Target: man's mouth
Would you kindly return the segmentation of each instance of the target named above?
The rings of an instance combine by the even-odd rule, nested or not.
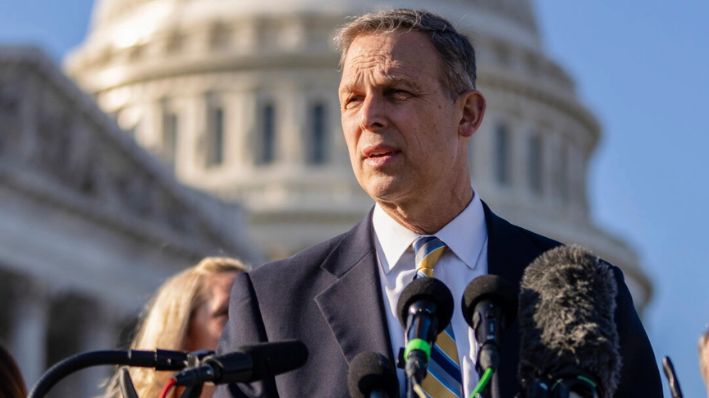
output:
[[[384,152],[378,152],[370,154],[369,157],[372,158],[380,157],[389,155],[393,153],[392,151],[386,151]]]
[[[375,146],[371,146],[366,148],[363,152],[364,158],[379,158],[393,155],[399,152],[399,151],[392,147],[385,145],[377,145]]]

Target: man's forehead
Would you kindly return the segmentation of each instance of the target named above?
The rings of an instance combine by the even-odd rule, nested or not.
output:
[[[424,51],[432,51],[433,47],[429,44],[426,36],[418,32],[387,32],[389,33],[363,34],[356,37],[348,49],[344,61],[342,71],[342,83],[357,78],[364,72],[376,75],[378,79],[392,83],[398,83],[412,85],[416,85],[415,80],[421,78],[422,69],[427,69],[421,63],[423,58],[429,57]],[[430,59],[424,60],[430,62]]]
[[[422,52],[436,52],[429,38],[424,33],[413,31],[407,31],[403,32],[395,31],[392,32],[363,33],[355,37],[348,48],[345,55],[343,66],[344,68],[348,62],[363,57],[379,58],[379,62],[388,59],[397,59],[416,54],[422,54]]]

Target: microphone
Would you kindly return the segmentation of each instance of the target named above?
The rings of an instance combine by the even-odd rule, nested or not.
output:
[[[476,370],[480,376],[488,369],[496,370],[499,364],[499,349],[502,333],[516,316],[517,305],[516,292],[513,285],[497,275],[484,275],[476,278],[466,287],[462,300],[462,309],[464,318],[468,324],[474,331],[479,347],[476,362]]]
[[[307,347],[302,342],[295,340],[289,340],[280,342],[265,343],[249,346],[240,347],[237,351],[217,356],[212,356],[205,358],[200,366],[185,369],[175,374],[174,378],[177,385],[190,386],[207,382],[218,384],[241,382],[250,382],[260,380],[268,376],[284,373],[298,368],[304,365],[308,357]]]
[[[406,332],[406,345],[403,357],[405,361],[405,371],[408,378],[416,384],[420,384],[426,374],[432,345],[437,335],[447,327],[451,320],[453,309],[453,300],[451,292],[444,283],[434,278],[417,278],[404,288],[397,304],[397,313],[401,324]]]
[[[371,352],[361,352],[355,356],[349,367],[348,376],[348,389],[352,398],[397,398],[399,385],[394,367],[387,357],[379,353]]]
[[[682,398],[683,396],[675,370],[672,362],[669,356],[664,356],[662,360],[663,370],[665,375],[667,379],[670,392],[672,398]]]
[[[519,300],[520,357],[519,376],[524,396],[529,398],[544,397],[569,397],[571,393],[583,397],[611,398],[617,388],[620,376],[621,358],[619,351],[619,340],[614,318],[617,285],[610,265],[579,246],[574,245],[555,248],[541,255],[528,266],[522,279]]]

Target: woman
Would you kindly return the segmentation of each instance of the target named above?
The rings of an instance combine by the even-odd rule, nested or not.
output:
[[[246,271],[246,267],[238,260],[225,257],[207,257],[198,264],[183,271],[164,282],[146,306],[137,329],[137,333],[130,346],[131,349],[153,350],[157,348],[173,350],[192,351],[203,349],[215,350],[222,330],[227,319],[227,310],[230,288],[237,273]],[[151,398],[158,397],[163,386],[173,373],[165,370],[160,372],[151,369],[131,368],[130,374],[139,397]],[[118,382],[118,372],[109,381],[107,397],[121,397]],[[202,397],[209,397],[212,393],[212,387],[205,385]]]

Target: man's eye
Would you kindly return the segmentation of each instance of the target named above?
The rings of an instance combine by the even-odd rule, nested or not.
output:
[[[361,101],[361,97],[359,96],[351,96],[347,98],[346,99],[344,103],[344,108],[347,109],[357,105]]]
[[[405,90],[395,89],[397,90],[392,90],[388,93],[390,98],[397,101],[403,101],[408,99],[412,97],[414,95],[410,92]]]

